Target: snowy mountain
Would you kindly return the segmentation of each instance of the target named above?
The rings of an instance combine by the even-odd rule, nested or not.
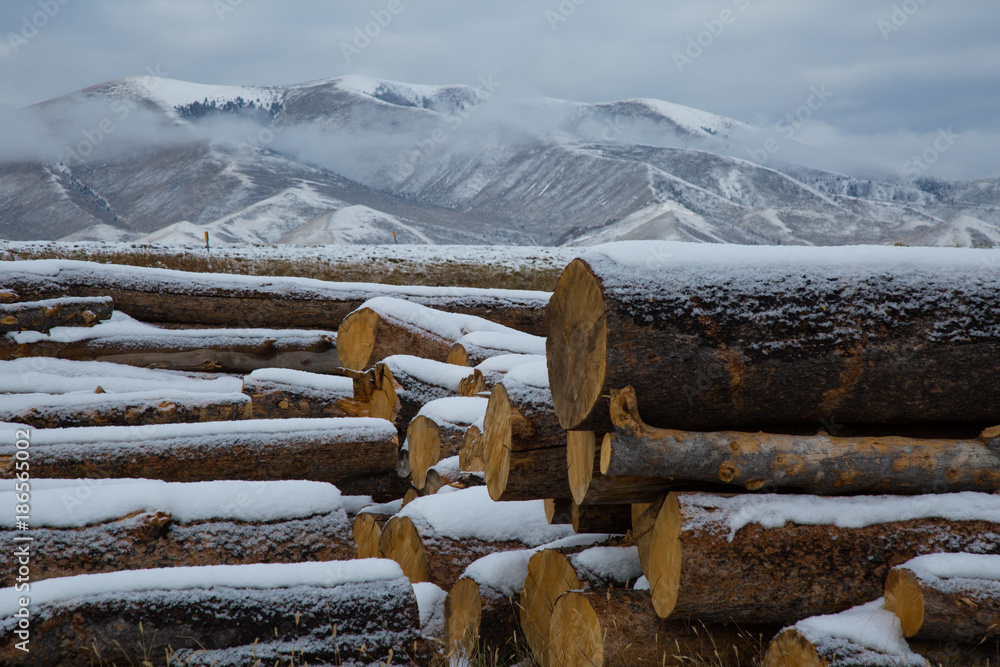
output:
[[[781,244],[905,243],[939,245],[990,245],[1000,241],[1000,178],[967,183],[872,181],[798,165],[761,165],[735,156],[750,154],[741,143],[755,129],[739,121],[660,100],[634,99],[593,105],[552,99],[500,100],[496,83],[484,78],[476,87],[416,85],[351,76],[288,86],[213,86],[145,76],[115,80],[24,109],[17,120],[38,149],[0,160],[0,238],[201,243],[207,230],[215,243],[461,243],[586,244],[626,238]]]

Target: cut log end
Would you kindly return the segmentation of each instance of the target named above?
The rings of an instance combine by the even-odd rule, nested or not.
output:
[[[349,314],[343,321],[338,330],[337,341],[337,351],[340,362],[346,369],[363,370],[367,366],[374,348],[379,319],[379,315],[374,311],[368,308],[361,308]]]
[[[379,558],[379,544],[382,532],[381,525],[375,516],[369,513],[359,513],[352,524],[353,537],[357,546],[358,558]]]
[[[418,490],[424,489],[428,469],[439,462],[441,451],[441,438],[439,426],[431,419],[423,415],[419,415],[410,422],[407,431],[407,435],[411,481],[414,487]]]
[[[919,631],[924,622],[925,605],[919,582],[915,574],[910,569],[899,567],[890,571],[886,579],[885,594],[885,606],[886,610],[893,612],[900,620],[902,630],[905,637],[912,637]]]
[[[430,581],[429,572],[429,558],[419,533],[409,517],[401,516],[393,516],[383,527],[378,549],[383,556],[394,561],[399,564],[405,576],[413,583],[426,582]]]
[[[473,425],[466,430],[459,453],[459,465],[461,470],[471,472],[483,472],[485,468],[483,457],[483,439],[481,431],[477,426]]]
[[[574,504],[571,499],[544,499],[544,506],[546,518],[549,524],[568,525],[573,524],[573,512]]]
[[[483,607],[483,602],[478,585],[472,578],[462,577],[448,593],[445,603],[446,627],[446,637],[449,654],[458,654],[468,657],[474,655],[478,641]]]
[[[575,592],[569,592],[558,598],[551,616],[549,630],[549,664],[554,666],[573,665],[605,665],[605,660],[601,624],[595,611],[586,596]]]
[[[793,629],[787,629],[780,633],[770,644],[763,660],[763,667],[827,667],[830,663],[821,657],[813,644],[798,631]]]
[[[580,588],[582,585],[575,570],[566,557],[556,551],[544,550],[532,555],[529,561],[524,589],[521,595],[519,613],[522,630],[533,655],[542,667],[548,667],[549,630],[551,614],[556,601],[565,592]]]
[[[661,618],[668,618],[677,604],[681,573],[681,552],[680,533],[681,527],[680,506],[676,494],[671,493],[667,496],[659,510],[650,533],[647,569],[645,569],[649,582],[654,609]]]
[[[455,343],[451,348],[445,360],[446,363],[461,366],[469,366],[469,357],[463,345],[459,343]]]
[[[480,393],[486,391],[486,384],[484,374],[478,369],[473,369],[473,374],[461,380],[459,384],[459,395],[464,397],[475,396]]]
[[[505,389],[501,383],[492,390],[484,420],[484,441],[483,445],[486,483],[491,499],[500,500],[507,486],[510,463],[510,454],[512,435],[512,406]]]
[[[599,281],[584,261],[575,258],[568,266],[560,277],[546,311],[547,325],[546,353],[554,407],[562,428],[579,429],[592,413],[599,400],[606,374],[607,325],[604,300]]]
[[[597,434],[590,431],[567,431],[567,460],[569,484],[575,503],[583,503],[593,477],[597,438]]]

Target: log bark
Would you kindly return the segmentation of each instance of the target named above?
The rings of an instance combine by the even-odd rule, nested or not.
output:
[[[83,298],[65,297],[39,301],[23,302],[8,304],[0,302],[0,332],[21,331],[25,330],[44,331],[57,327],[88,327],[96,325],[100,320],[110,319],[114,307],[113,300],[109,297],[99,297]]]
[[[65,479],[144,478],[186,482],[226,479],[253,480],[307,480],[334,483],[345,495],[368,495],[389,501],[403,494],[403,481],[394,474],[399,444],[391,425],[383,420],[322,420],[265,420],[129,427],[95,427],[87,429],[34,431],[31,438],[33,476]],[[0,469],[13,476],[15,465],[13,443],[0,444]]]
[[[912,518],[852,528],[826,524],[804,525],[787,522],[774,528],[751,522],[733,531],[731,523],[739,512],[787,514],[790,506],[822,502],[815,510],[840,515],[856,512],[861,502],[869,514],[898,501],[891,497],[866,497],[862,500],[792,496],[723,497],[704,494],[671,494],[659,506],[652,529],[646,535],[646,554],[640,541],[640,553],[650,585],[654,607],[662,617],[757,623],[787,623],[809,616],[835,613],[880,596],[888,570],[920,554],[974,550],[985,553],[1000,553],[1000,541],[984,541],[984,535],[996,535],[996,525],[989,512],[983,511],[984,520],[950,521],[936,517],[945,496],[935,495],[906,499]],[[882,515],[899,516],[895,503]]]
[[[601,458],[597,451],[597,442],[605,442],[610,438],[610,434],[601,434],[588,431],[567,431],[567,457],[568,479],[574,502],[580,505],[632,504],[658,498],[679,486],[670,479],[648,476],[608,474],[601,473]]]
[[[635,390],[630,387],[612,393],[610,412],[616,430],[605,439],[601,449],[600,472],[607,475],[644,475],[686,485],[687,490],[720,490],[727,484],[734,491],[780,490],[820,495],[844,495],[881,493],[900,494],[971,491],[992,492],[1000,489],[1000,427],[987,428],[976,440],[926,439],[902,437],[836,437],[822,434],[809,436],[730,431],[696,432],[650,427],[640,418]],[[650,500],[661,494],[654,487],[645,498],[633,496],[633,501]]]
[[[294,662],[316,664],[322,662],[375,665],[398,661],[410,664],[407,656],[418,638],[419,616],[412,586],[402,577],[390,579],[358,576],[356,582],[319,585],[309,582],[287,588],[231,587],[221,573],[218,586],[175,590],[112,591],[55,602],[32,602],[30,654],[15,648],[17,618],[9,617],[1,621],[0,659],[5,665],[23,664],[35,667],[66,667],[96,663],[136,664],[166,658],[171,665],[253,664],[257,658],[268,664]],[[44,584],[31,587],[36,599]],[[348,568],[349,563],[338,563],[336,568]],[[322,564],[308,564],[321,566],[335,573],[335,569]],[[109,588],[118,579],[106,580]]]
[[[418,490],[423,490],[428,470],[442,460],[459,454],[467,430],[475,423],[482,420],[487,408],[487,399],[478,397],[451,397],[432,401],[424,405],[417,416],[411,421],[407,429],[406,444],[409,460],[409,471],[412,484]]]
[[[923,257],[918,249],[888,249],[885,261],[859,265],[836,249],[816,249],[811,260],[776,248],[745,249],[743,261],[718,261],[711,248],[682,257],[665,245],[660,256],[642,264],[626,265],[596,251],[572,261],[561,276],[547,310],[547,352],[554,406],[564,428],[611,432],[608,398],[612,390],[631,385],[637,390],[640,412],[652,426],[694,430],[718,430],[776,424],[814,424],[826,418],[844,424],[963,423],[994,424],[1000,421],[1000,388],[990,373],[1000,353],[1000,276],[985,277],[976,254],[957,256],[947,268]]]
[[[0,264],[0,281],[10,289],[18,289],[25,300],[63,296],[112,296],[117,309],[143,321],[192,325],[210,325],[228,327],[320,328],[336,329],[346,316],[373,297],[392,296],[453,313],[461,313],[493,320],[515,329],[542,336],[545,329],[544,315],[549,293],[527,291],[426,287],[411,288],[370,283],[342,283],[283,277],[231,276],[71,261],[63,261],[55,274],[46,268],[34,272],[34,260]]]
[[[157,424],[242,420],[251,418],[251,400],[241,394],[217,394],[171,391],[116,394],[104,393],[69,397],[65,395],[37,394],[22,394],[4,398],[0,410],[0,421],[26,424],[36,428],[56,428],[102,426],[133,426]],[[29,403],[32,407],[23,407]]]
[[[905,564],[892,569],[887,578],[885,589],[885,607],[899,618],[904,636],[955,642],[977,642],[989,637],[1000,637],[1000,580],[955,576],[941,577],[914,565]],[[1000,557],[972,556],[994,560],[993,571],[1000,570],[995,563]]]
[[[509,500],[563,498],[571,496],[566,469],[566,433],[559,425],[552,407],[551,396],[547,388],[535,387],[507,378],[503,383],[496,385],[491,393],[484,422],[483,435],[484,464],[487,484],[491,497],[495,500]]]
[[[572,525],[576,533],[596,533],[625,534],[632,528],[632,515],[631,506],[626,504],[604,505],[579,505],[574,502],[571,508]]]
[[[290,377],[272,376],[258,371],[245,377],[242,392],[252,399],[251,416],[256,419],[295,418],[323,418],[369,416],[370,408],[364,410],[367,414],[360,414],[355,399],[355,385],[357,381],[351,378],[305,373],[300,377]]]
[[[448,355],[449,363],[467,366],[477,366],[488,359],[504,355],[545,355],[545,337],[526,334],[519,331],[510,333],[478,332],[473,332],[466,335],[454,343]]]
[[[574,504],[572,499],[567,498],[565,499],[545,499],[545,510],[546,518],[549,524],[572,525],[573,519],[573,508]]]
[[[443,362],[448,360],[455,343],[466,334],[475,331],[483,331],[516,334],[520,332],[482,318],[456,313],[451,313],[425,307],[413,302],[384,297],[368,300],[344,318],[338,329],[338,351],[345,367],[361,370],[390,356],[407,354]],[[462,360],[452,355],[453,363]]]
[[[737,667],[748,664],[758,653],[760,645],[773,635],[774,629],[760,626],[738,626],[730,624],[702,624],[685,621],[671,621],[658,618],[653,610],[648,592],[618,588],[566,592],[556,600],[550,621],[549,665],[553,667],[568,667],[579,665],[627,667],[700,664]]]

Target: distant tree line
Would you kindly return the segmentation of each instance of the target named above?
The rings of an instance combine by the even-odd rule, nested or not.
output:
[[[202,101],[174,107],[178,114],[183,118],[191,120],[198,120],[216,114],[225,114],[238,115],[259,122],[268,122],[274,119],[283,109],[282,103],[276,100],[267,105],[260,100],[245,100],[240,96],[233,100],[229,100],[221,104],[216,100],[210,101],[206,98]]]

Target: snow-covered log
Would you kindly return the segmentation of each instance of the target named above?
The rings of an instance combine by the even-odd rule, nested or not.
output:
[[[409,301],[387,297],[377,297],[367,301],[344,318],[338,329],[338,352],[344,367],[361,370],[392,355],[408,354],[443,362],[447,360],[454,344],[470,332],[485,332],[518,335],[519,332],[502,324],[471,315],[445,312]]]
[[[0,506],[12,510],[0,518],[0,533],[7,544],[28,544],[32,554],[31,580],[128,569],[223,564],[343,560],[355,557],[350,525],[337,488],[327,483],[294,481],[262,482],[227,481],[172,483],[150,480],[30,480],[30,530],[18,530],[14,519],[15,491],[12,479],[0,484]],[[0,562],[0,580],[13,582],[18,567],[14,558]]]
[[[892,569],[888,576],[885,589],[885,607],[899,617],[904,636],[945,641],[975,642],[984,638],[1000,636],[1000,555],[960,554],[931,554],[918,557]]]
[[[381,390],[386,396],[383,402],[394,400],[393,418],[402,439],[405,435],[410,423],[426,403],[442,398],[469,395],[462,390],[471,380],[474,374],[472,369],[405,354],[391,356],[382,361],[381,365],[388,373],[394,394],[391,398],[388,394],[389,386]],[[380,383],[385,385],[388,380],[384,379]]]
[[[872,602],[851,608],[838,614],[809,617],[783,630],[771,641],[763,660],[763,667],[853,667],[859,665],[875,667],[930,667],[930,663],[923,657],[912,651],[903,637],[898,620],[891,612],[885,611],[882,598]]]
[[[1000,256],[997,250],[882,247],[823,248],[698,245],[643,241],[603,245],[572,261],[561,275],[547,311],[547,352],[554,406],[564,428],[611,432],[608,398],[612,390],[634,385],[641,415],[653,426],[697,430],[715,430],[771,424],[816,423],[825,418],[844,424],[964,422],[988,425],[999,423],[1000,387],[992,372],[1000,352],[1000,273],[984,269]]]
[[[570,497],[570,491],[566,471],[566,433],[560,426],[554,412],[544,362],[519,365],[510,371],[501,383],[493,387],[484,420],[483,447],[487,486],[494,500],[520,500]]]
[[[215,371],[245,374],[261,368],[293,368],[326,373],[339,366],[336,350],[336,334],[332,332],[285,329],[164,329],[137,321],[117,310],[109,320],[88,328],[62,327],[50,330],[49,335],[38,332],[8,333],[0,337],[0,359],[14,359],[22,357],[55,357],[63,359],[113,362],[142,367],[197,371]]]
[[[703,494],[671,494],[646,512],[655,518],[652,529],[639,537],[640,553],[647,548],[643,563],[655,609],[663,617],[759,623],[789,623],[805,616],[834,613],[881,595],[889,569],[919,555],[938,552],[1000,553],[1000,495],[969,492],[908,497],[884,496],[826,497],[775,494],[726,496]]]
[[[391,499],[401,496],[401,480],[394,474],[399,444],[391,422],[367,418],[337,419],[288,419],[153,425],[136,427],[120,426],[31,430],[30,437],[32,476],[67,479],[88,478],[146,478],[185,482],[226,479],[263,481],[301,479],[334,483],[345,493]],[[13,424],[0,427],[0,470],[12,477],[15,470],[15,441]]]
[[[486,412],[488,400],[483,397],[464,397],[455,396],[433,400],[425,404],[410,423],[407,429],[406,444],[409,461],[410,480],[417,490],[423,490],[428,470],[443,459],[458,455],[467,430],[474,424],[482,421]]]
[[[9,588],[0,590],[0,662],[45,667],[70,667],[94,663],[141,664],[151,659],[176,664],[233,667],[255,664],[325,663],[366,665],[413,664],[414,642],[418,641],[419,613],[413,589],[396,564],[386,560],[344,561],[282,564],[225,565],[114,572],[53,579],[32,583],[29,596]],[[21,596],[28,597],[28,653],[17,648]]]
[[[383,526],[379,546],[381,554],[399,563],[412,582],[430,581],[449,591],[471,561],[494,552],[540,545],[573,534],[570,526],[550,526],[545,519],[543,501],[505,502],[499,503],[491,500],[483,486],[416,498]]]
[[[8,304],[0,302],[0,332],[7,332],[28,330],[43,331],[58,327],[88,327],[96,325],[99,321],[109,319],[114,309],[113,300],[109,297],[64,297],[39,301],[21,302]]]
[[[19,290],[23,299],[33,299],[60,296],[112,296],[118,309],[138,319],[149,322],[232,327],[283,327],[335,329],[348,314],[373,297],[384,296],[407,300],[441,310],[487,318],[536,335],[544,333],[544,310],[551,293],[538,291],[389,285],[369,283],[340,283],[305,278],[214,274],[64,260],[0,262],[0,281],[6,288]]]
[[[475,367],[491,358],[509,355],[522,355],[545,356],[545,338],[524,333],[519,331],[513,332],[472,331],[456,341],[449,352],[448,361],[455,364]]]
[[[6,304],[15,302],[19,300],[19,296],[17,292],[13,290],[4,288],[0,288],[0,304]]]
[[[31,357],[0,362],[0,393],[41,393],[58,394],[74,392],[105,393],[111,394],[143,392],[166,389],[191,392],[214,393],[240,393],[243,379],[239,376],[196,372],[188,372],[141,368],[125,364],[91,361],[77,361],[46,357]]]
[[[630,386],[612,393],[610,412],[615,431],[602,440],[600,471],[603,475],[657,477],[694,490],[716,490],[725,485],[736,490],[793,490],[798,493],[837,495],[882,493],[897,494],[919,494],[936,490],[993,492],[1000,489],[1000,427],[990,427],[974,440],[937,439],[894,436],[870,437],[837,437],[824,434],[794,435],[732,431],[697,432],[655,428],[644,423],[638,412],[636,392]],[[654,484],[643,497],[638,489],[628,497],[632,502],[653,501],[659,494]],[[625,483],[619,479],[616,484],[624,488]]]
[[[355,380],[349,377],[286,369],[269,368],[256,370],[244,378],[242,392],[252,399],[251,415],[254,419],[289,418],[320,418],[370,416],[355,414]]]
[[[431,495],[437,493],[446,487],[461,489],[485,485],[485,478],[483,472],[467,471],[461,470],[459,463],[459,457],[455,455],[441,460],[427,470],[424,487],[421,491],[421,495]]]

